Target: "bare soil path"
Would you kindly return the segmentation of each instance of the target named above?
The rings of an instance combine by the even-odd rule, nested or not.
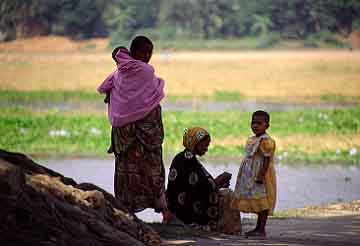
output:
[[[181,238],[177,238],[183,229],[172,227],[177,232],[169,235],[169,231],[162,231],[158,227],[156,230],[160,230],[160,234],[163,238],[163,245],[198,245],[202,246],[233,245],[289,245],[293,246],[298,245],[322,245],[326,246],[339,245],[360,245],[360,215],[350,215],[346,216],[317,217],[278,219],[270,219],[268,226],[267,239],[255,238],[247,238],[244,236],[236,236],[221,234],[212,234],[196,235],[196,232],[192,231],[192,235]],[[255,221],[248,221],[244,226],[244,231],[251,229],[254,225]]]

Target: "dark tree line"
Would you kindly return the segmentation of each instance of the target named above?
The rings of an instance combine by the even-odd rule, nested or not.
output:
[[[126,40],[135,34],[140,32],[149,34],[155,39],[212,39],[235,38],[253,35],[264,35],[268,33],[277,33],[283,38],[298,38],[302,39],[319,32],[339,33],[346,36],[355,29],[360,27],[360,0],[258,0],[254,1],[244,0],[0,0],[0,35],[4,38],[11,39],[25,36],[55,34],[68,36],[79,39],[109,35]]]

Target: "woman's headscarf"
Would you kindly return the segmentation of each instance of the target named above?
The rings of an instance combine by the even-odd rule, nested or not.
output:
[[[200,127],[193,127],[191,128],[185,129],[185,130],[183,138],[183,143],[184,147],[192,152],[193,152],[196,145],[198,143],[207,136],[209,136],[209,133],[204,129]]]

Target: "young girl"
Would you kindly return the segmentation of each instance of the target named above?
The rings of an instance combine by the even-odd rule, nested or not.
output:
[[[265,237],[266,235],[265,228],[268,216],[272,214],[274,210],[276,197],[276,182],[275,171],[273,162],[275,149],[275,142],[266,132],[269,126],[269,122],[270,118],[268,113],[264,111],[257,111],[252,114],[251,129],[255,135],[250,137],[247,141],[245,148],[245,155],[240,167],[235,188],[235,198],[232,202],[231,207],[241,212],[254,213],[258,215],[256,228],[244,234],[247,236],[258,236]]]

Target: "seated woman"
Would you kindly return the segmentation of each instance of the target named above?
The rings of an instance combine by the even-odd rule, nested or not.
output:
[[[241,233],[241,224],[239,212],[231,209],[230,204],[233,193],[231,190],[222,188],[228,188],[231,178],[231,174],[225,172],[214,179],[211,175],[197,159],[195,155],[202,156],[207,152],[211,139],[209,133],[204,129],[199,127],[195,127],[186,130],[183,139],[183,143],[185,150],[176,155],[172,162],[169,173],[167,191],[168,207],[172,215],[186,224],[193,224],[198,225],[202,228],[227,233]]]

